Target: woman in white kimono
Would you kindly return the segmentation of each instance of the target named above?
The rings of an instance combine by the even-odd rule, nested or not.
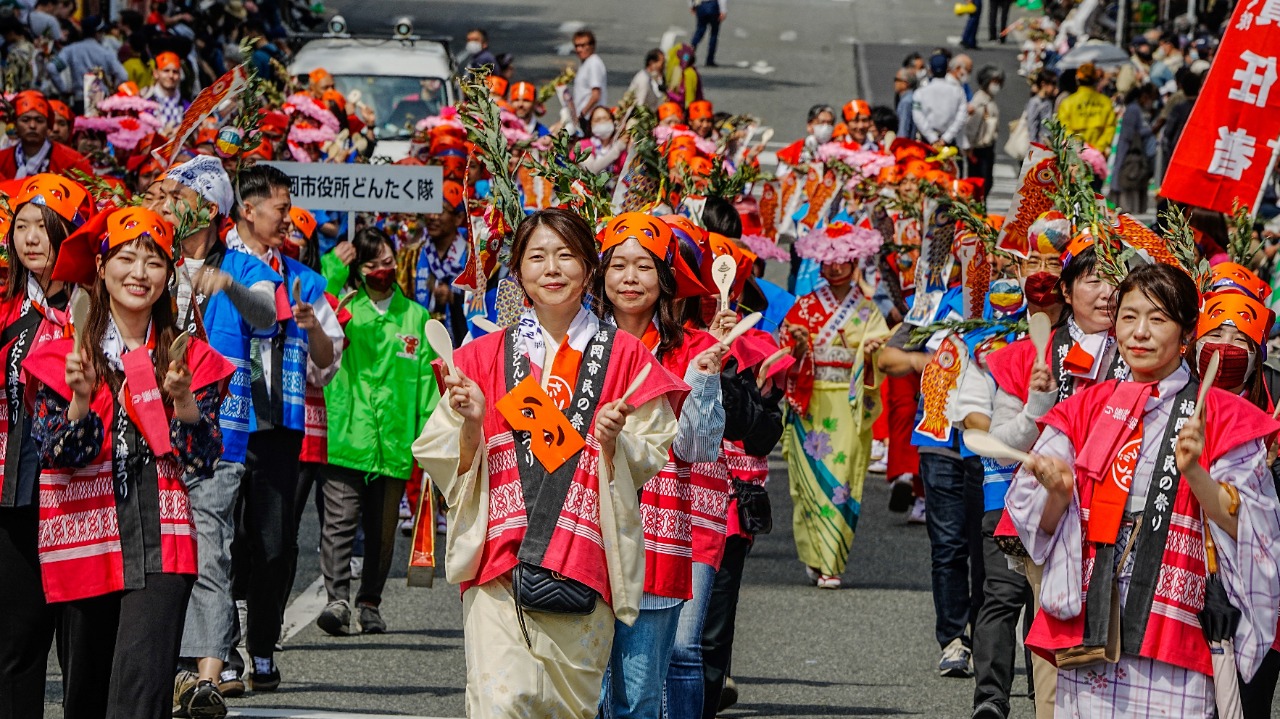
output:
[[[563,209],[548,209],[527,217],[514,235],[512,272],[526,293],[529,307],[516,325],[468,344],[455,353],[456,370],[445,379],[446,396],[413,446],[414,454],[448,506],[446,576],[462,588],[469,717],[595,717],[616,619],[628,625],[636,620],[644,576],[644,549],[637,491],[664,466],[678,425],[672,407],[689,387],[669,374],[637,338],[603,324],[582,305],[600,259],[591,229],[579,216]],[[580,600],[550,608],[529,590],[540,577],[545,585],[558,582]],[[627,400],[622,395],[647,365],[650,373]]]
[[[1206,579],[1204,527],[1208,527],[1217,550],[1218,573],[1232,604],[1244,614],[1234,637],[1239,672],[1247,679],[1256,671],[1275,634],[1280,584],[1274,543],[1280,532],[1280,510],[1266,464],[1265,441],[1279,426],[1245,399],[1211,388],[1200,417],[1193,416],[1199,388],[1181,357],[1196,332],[1199,296],[1194,283],[1180,268],[1152,264],[1129,273],[1117,291],[1116,334],[1121,353],[1131,371],[1131,382],[1106,381],[1077,393],[1044,416],[1045,429],[1030,460],[1018,472],[1008,496],[1008,510],[1032,561],[1044,566],[1041,609],[1026,640],[1029,647],[1058,664],[1057,717],[1100,719],[1111,717],[1214,717],[1215,707],[1211,654],[1196,615],[1203,608]]]

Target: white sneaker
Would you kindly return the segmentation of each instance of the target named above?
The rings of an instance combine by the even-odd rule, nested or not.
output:
[[[924,498],[917,498],[911,510],[907,520],[907,524],[926,524],[926,506]]]
[[[841,580],[839,576],[820,575],[817,581],[817,587],[820,589],[840,589],[841,585]]]
[[[399,508],[399,520],[412,519],[413,513],[408,500],[407,495],[401,497]]]
[[[873,459],[868,466],[867,472],[873,474],[883,474],[887,472],[887,460],[883,458],[879,459]]]
[[[447,534],[447,523],[446,514],[443,512],[437,512],[436,519],[436,528],[437,534]]]
[[[886,443],[880,440],[873,440],[870,452],[870,458],[873,463],[886,459],[887,454],[887,447]]]
[[[350,563],[350,571],[352,579],[360,579],[362,575],[364,557],[352,557]]]
[[[414,525],[414,521],[412,517],[402,518],[399,524],[399,529],[402,535],[407,537],[412,536]]]
[[[973,676],[973,670],[971,660],[971,651],[960,638],[954,639],[943,649],[938,667],[940,676],[945,677],[967,678]]]

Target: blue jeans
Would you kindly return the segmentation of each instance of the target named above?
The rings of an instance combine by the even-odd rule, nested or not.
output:
[[[660,719],[663,685],[666,678],[681,611],[681,604],[664,609],[641,610],[635,624],[629,627],[621,622],[616,622],[610,662],[604,674],[600,715],[606,719]]]
[[[977,45],[977,35],[979,27],[982,10],[982,0],[972,0],[976,7],[975,11],[968,16],[961,40],[961,45],[968,47],[973,47]]]
[[[690,44],[696,49],[709,28],[709,43],[706,64],[710,65],[715,64],[715,57],[717,48],[720,25],[720,12],[718,0],[705,0],[697,6],[695,14],[697,26]]]
[[[930,539],[932,571],[932,588],[936,614],[936,638],[942,648],[958,637],[967,645],[971,645],[967,627],[974,625],[982,603],[985,575],[981,545],[981,523],[983,515],[982,480],[982,465],[977,457],[965,459],[921,451],[920,460],[926,503],[926,525]]]
[[[703,703],[704,683],[704,672],[702,658],[702,639],[704,623],[716,571],[711,565],[695,562],[693,566],[693,581],[692,598],[684,604],[680,614],[675,643],[667,676],[663,716],[667,719],[701,719]]]
[[[238,620],[231,584],[231,547],[235,534],[235,507],[245,467],[242,463],[219,461],[211,478],[186,477],[192,516],[197,530],[197,555],[198,573],[188,603],[182,637],[180,656],[193,659],[216,658],[225,661],[235,642]]]

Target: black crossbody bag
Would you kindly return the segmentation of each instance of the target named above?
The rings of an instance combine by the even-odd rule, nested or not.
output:
[[[754,535],[767,534],[771,532],[773,526],[770,500],[767,490],[762,486],[734,479],[733,484],[734,493],[737,499],[737,508],[739,523],[744,532]]]

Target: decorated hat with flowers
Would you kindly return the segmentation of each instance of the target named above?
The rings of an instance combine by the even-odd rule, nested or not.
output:
[[[836,222],[809,232],[797,240],[795,244],[796,253],[801,257],[823,263],[851,263],[873,256],[882,246],[882,235],[877,231],[843,222]]]

